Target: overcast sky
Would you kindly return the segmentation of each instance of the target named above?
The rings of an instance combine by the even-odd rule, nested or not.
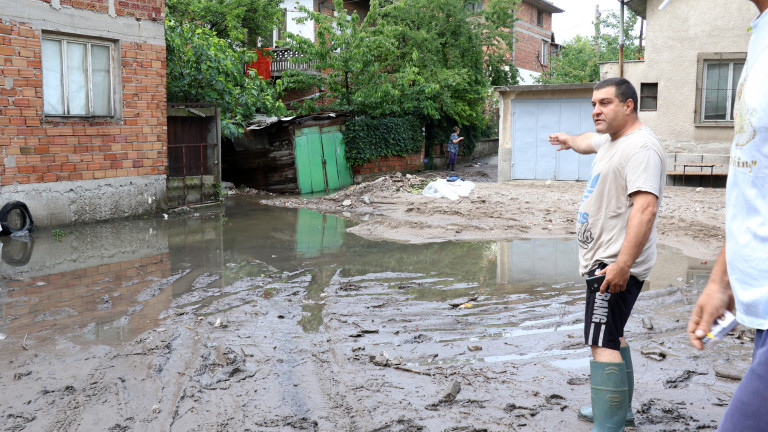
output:
[[[555,34],[556,42],[561,44],[568,41],[577,35],[590,36],[594,34],[594,28],[593,23],[595,15],[595,5],[599,5],[601,11],[612,10],[618,12],[620,4],[618,0],[548,0],[552,3],[566,12],[553,14],[553,30]]]

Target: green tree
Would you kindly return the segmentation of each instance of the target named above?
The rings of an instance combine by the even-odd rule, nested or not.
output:
[[[256,47],[259,40],[271,40],[273,29],[278,27],[284,17],[281,7],[281,0],[166,0],[166,6],[167,16],[175,23],[195,23],[211,30],[220,38],[227,40],[236,46]]]
[[[335,14],[328,16],[303,8],[304,20],[312,19],[317,25],[316,43],[294,34],[287,34],[288,45],[304,56],[297,61],[314,63],[315,73],[290,72],[283,77],[287,88],[306,88],[312,86],[322,90],[326,100],[306,101],[305,110],[318,110],[321,102],[330,101],[325,107],[377,117],[412,115],[422,119],[449,119],[459,125],[478,124],[483,120],[483,110],[493,71],[502,69],[502,55],[484,48],[498,43],[503,25],[510,29],[514,24],[514,5],[518,0],[492,0],[483,20],[474,19],[465,6],[465,0],[428,0],[372,1],[369,12],[363,20],[354,12],[350,17],[344,12],[342,0],[334,0]]]
[[[254,51],[234,48],[230,42],[218,37],[212,30],[190,23],[179,24],[167,19],[165,29],[167,64],[167,94],[168,102],[200,102],[216,104],[222,114],[222,136],[233,138],[242,135],[245,127],[257,112],[272,115],[281,115],[288,112],[277,97],[277,89],[268,81],[259,79],[254,72],[248,74],[244,73],[244,65],[254,61],[257,55]]]
[[[594,24],[600,28],[600,37],[590,36],[592,37],[576,36],[562,46],[559,57],[552,58],[552,66],[537,79],[538,82],[546,84],[595,82],[600,80],[598,61],[619,61],[619,37],[621,25],[620,16],[617,12],[609,12]],[[624,60],[637,59],[639,55],[639,37],[633,33],[639,17],[633,12],[628,10],[625,14],[624,35]]]
[[[517,68],[507,56],[512,47],[513,29],[519,18],[515,15],[521,0],[494,0],[486,3],[481,12],[481,19],[475,27],[480,34],[481,44],[483,48],[485,70],[492,86],[515,85],[519,83],[519,73]]]

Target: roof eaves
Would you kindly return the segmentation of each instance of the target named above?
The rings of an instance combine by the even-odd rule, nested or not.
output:
[[[647,0],[625,0],[624,2],[627,8],[632,11],[639,16],[645,19],[647,12]]]
[[[561,13],[565,11],[559,8],[553,4],[548,1],[544,0],[523,0],[523,2],[530,4],[544,11],[552,13]]]

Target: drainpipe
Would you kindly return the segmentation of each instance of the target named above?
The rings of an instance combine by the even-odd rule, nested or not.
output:
[[[619,76],[624,78],[624,73],[623,69],[624,65],[624,0],[619,0],[620,4],[620,28],[619,51]]]

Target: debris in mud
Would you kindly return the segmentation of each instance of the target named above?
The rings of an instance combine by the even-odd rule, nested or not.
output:
[[[374,365],[388,367],[405,364],[402,357],[392,358],[385,352],[387,351],[383,351],[377,355],[371,355],[370,360]]]
[[[667,355],[663,350],[659,349],[649,349],[647,350],[641,350],[641,354],[646,357],[653,360],[658,361],[662,361],[666,359]]]
[[[554,394],[547,396],[545,399],[546,403],[547,403],[551,405],[561,405],[561,402],[566,400],[567,399],[563,396],[558,394]]]
[[[470,304],[470,308],[471,306],[471,302],[478,300],[478,296],[472,296],[470,297],[464,297],[456,299],[451,300],[447,302],[451,307],[456,308],[465,308],[468,307],[464,305]]]
[[[461,390],[461,382],[454,380],[449,387],[446,392],[439,400],[439,402],[449,402],[455,400],[457,395]]]
[[[421,333],[404,342],[409,344],[414,343],[420,343],[427,342],[432,340],[432,338],[425,334]]]
[[[647,317],[643,317],[642,319],[642,323],[643,327],[649,330],[653,330],[654,328],[651,318]]]
[[[357,332],[350,335],[350,337],[356,338],[361,337],[362,337],[367,334],[375,334],[379,333],[379,329],[362,329]]]
[[[644,423],[669,425],[667,424],[681,423],[686,424],[694,420],[694,418],[680,411],[686,406],[685,402],[673,402],[656,399],[650,399],[642,404],[637,413],[643,414],[642,419]],[[693,427],[693,430],[699,430],[699,427]],[[702,424],[700,425],[706,427],[706,425]]]
[[[567,380],[567,384],[572,385],[583,385],[589,383],[590,381],[589,377],[573,377],[575,378],[570,378]]]
[[[695,371],[689,370],[685,370],[682,374],[676,377],[665,380],[664,385],[665,388],[680,388],[681,385],[686,383],[691,380],[691,378],[697,375],[706,375],[706,373]]]
[[[396,421],[372,430],[369,432],[420,432],[426,430],[424,426],[420,425],[409,419],[400,418]]]
[[[756,330],[751,328],[741,330],[737,333],[736,337],[738,340],[747,341],[749,342],[754,341],[756,332]]]
[[[468,345],[467,348],[470,352],[480,351],[484,348],[480,345],[472,344],[474,345]]]
[[[747,372],[743,370],[738,370],[726,369],[718,366],[715,370],[715,376],[717,377],[724,378],[736,381],[742,380],[744,375]]]
[[[518,417],[529,416],[533,417],[540,413],[540,409],[516,405],[515,403],[511,403],[504,406],[504,411],[510,414],[512,414]]]

